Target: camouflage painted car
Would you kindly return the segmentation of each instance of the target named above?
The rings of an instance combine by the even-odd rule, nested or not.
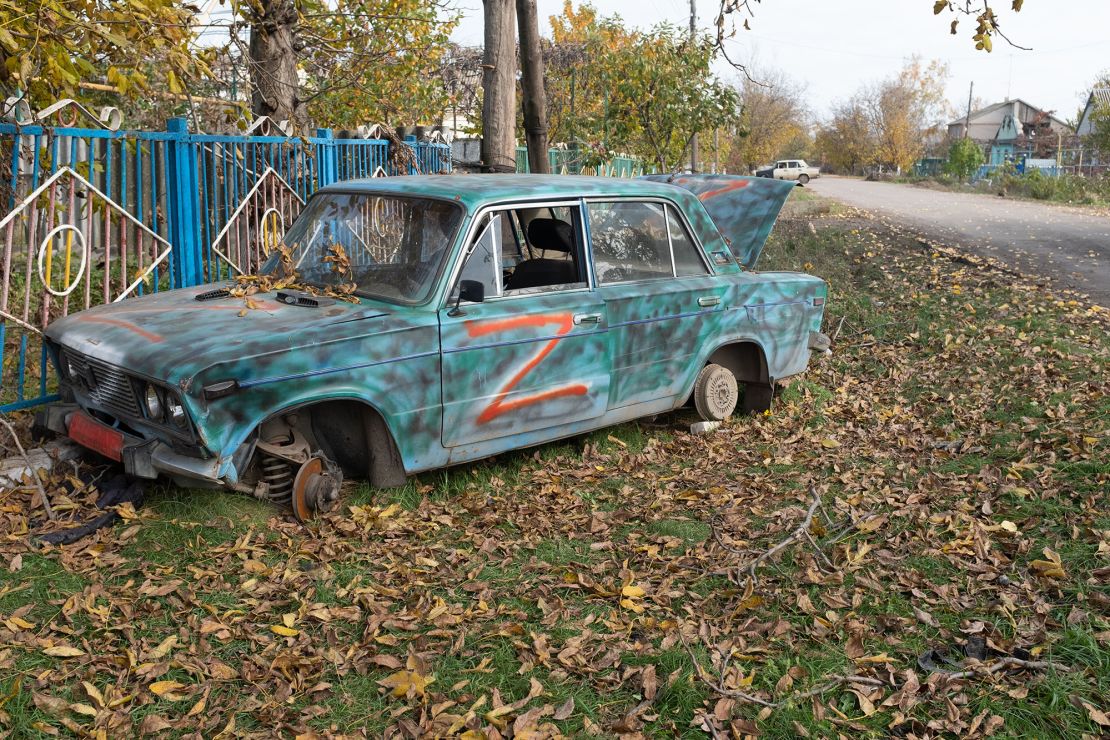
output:
[[[373,486],[401,485],[409,474],[461,463],[693,404],[705,420],[768,408],[776,382],[805,370],[812,350],[828,346],[820,330],[827,289],[822,280],[805,274],[753,271],[759,254],[792,183],[724,176],[652,177],[633,181],[579,177],[469,175],[385,178],[330,186],[313,196],[259,275],[296,275],[296,285],[243,298],[228,284],[170,291],[84,311],[59,321],[48,329],[49,348],[61,376],[63,401],[41,411],[38,423],[122,463],[131,475],[224,487],[290,505],[300,519],[333,505],[343,476],[367,477]]]

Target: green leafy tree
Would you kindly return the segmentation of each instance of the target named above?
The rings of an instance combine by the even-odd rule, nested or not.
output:
[[[637,34],[628,51],[608,57],[612,130],[616,139],[630,142],[633,149],[665,171],[674,170],[683,159],[695,134],[734,122],[740,98],[735,89],[720,82],[712,73],[713,46],[708,39],[691,41],[683,30],[665,23],[644,34]]]
[[[1092,130],[1088,137],[1089,143],[1104,152],[1110,152],[1110,105],[1100,104],[1096,98],[1094,108],[1091,113],[1090,119]],[[1110,70],[1102,72],[1092,85],[1089,90],[1110,89]],[[1077,118],[1082,116],[1082,108]]]
[[[246,62],[252,85],[252,107],[255,114],[290,121],[302,129],[312,120],[334,127],[351,127],[371,122],[412,123],[437,120],[447,104],[447,93],[437,71],[449,51],[448,39],[459,18],[455,13],[442,13],[437,0],[233,0],[232,8],[238,18],[231,28],[232,42]],[[243,30],[249,30],[249,45],[242,40]]]
[[[1104,105],[1096,108],[1092,113],[1091,118],[1093,128],[1090,138],[1091,142],[1099,149],[1103,151],[1110,152],[1110,106]]]
[[[852,98],[835,105],[831,119],[819,126],[815,139],[815,149],[822,164],[838,172],[850,174],[856,174],[865,166],[874,162],[877,158],[878,145],[876,136],[872,129],[862,96],[858,94]]]
[[[145,0],[136,3],[113,0],[0,0],[0,86],[4,96],[24,97],[33,109],[39,109],[60,97],[104,101],[104,92],[90,92],[81,85],[107,83],[142,107],[149,91],[182,95],[205,88],[213,76],[213,62],[218,59],[227,70],[243,64],[251,85],[253,113],[292,121],[304,130],[313,119],[338,128],[374,122],[412,123],[438,120],[448,101],[439,73],[458,14],[442,10],[439,0],[233,0],[231,21],[197,27],[197,6],[180,0]],[[230,39],[225,47],[197,45],[197,33],[205,27],[210,33],[226,30]]]
[[[191,24],[198,9],[179,0],[144,0],[140,2],[120,2],[113,0],[0,0],[0,86],[7,96],[23,97],[33,109],[39,109],[61,97],[88,98],[79,85],[94,78],[115,86],[123,94],[137,97],[152,89],[182,94],[191,82],[210,73],[208,65],[213,50],[199,50],[191,45],[195,37]]]
[[[582,142],[594,150],[605,150],[608,144],[610,59],[630,53],[635,34],[624,26],[620,19],[599,17],[595,8],[587,2],[575,7],[571,0],[565,0],[562,14],[548,18],[552,29],[552,42],[544,54],[548,73],[545,86],[549,119],[549,139],[553,142]]]
[[[979,144],[969,138],[962,138],[954,141],[950,144],[945,168],[946,172],[963,180],[968,178],[978,170],[985,160],[984,154]]]
[[[682,160],[694,135],[734,124],[739,99],[736,91],[712,74],[713,44],[709,38],[690,40],[685,30],[663,24],[645,33],[627,28],[618,17],[601,18],[589,4],[576,8],[568,1],[561,16],[552,17],[553,43],[547,54],[547,88],[551,141],[579,141],[594,154],[620,152],[636,155],[664,170],[674,169]]]

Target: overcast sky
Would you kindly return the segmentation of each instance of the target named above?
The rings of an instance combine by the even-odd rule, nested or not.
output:
[[[932,0],[765,0],[756,6],[751,32],[740,30],[727,46],[730,57],[762,67],[777,67],[806,85],[814,112],[824,117],[833,101],[849,97],[862,83],[894,74],[910,54],[948,62],[951,71],[947,96],[961,112],[966,106],[969,84],[974,80],[975,96],[988,104],[1017,97],[1069,121],[1086,97],[1085,91],[1099,72],[1110,69],[1110,0],[1026,0],[1021,13],[1009,12],[1010,0],[995,0],[1004,32],[1017,44],[1034,48],[1031,52],[1014,49],[998,39],[991,54],[975,51],[968,32],[974,20],[962,16],[958,37],[947,33],[952,14],[932,15]],[[662,21],[688,26],[689,3],[672,0],[593,0],[601,15],[620,15],[627,24],[645,28]],[[457,0],[464,17],[452,39],[466,45],[482,45],[481,0]],[[561,12],[563,0],[538,0],[542,35],[550,36],[549,16]],[[699,27],[710,33],[718,4],[699,0]],[[723,77],[735,74],[723,65],[719,67]]]

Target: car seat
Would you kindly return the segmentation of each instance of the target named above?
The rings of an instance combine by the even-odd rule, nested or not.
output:
[[[573,258],[575,249],[572,225],[562,220],[550,218],[535,218],[528,224],[528,242],[536,249],[572,255],[570,259],[553,259],[544,257],[529,259],[518,264],[504,287],[510,290],[576,283],[579,279],[577,267]]]

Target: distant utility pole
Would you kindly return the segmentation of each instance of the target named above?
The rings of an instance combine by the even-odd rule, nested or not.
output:
[[[972,107],[973,91],[974,82],[972,81],[969,87],[969,95],[967,109],[967,115],[965,121],[964,139],[969,138],[969,131],[971,107]]]
[[[689,36],[691,45],[696,41],[696,0],[690,0],[690,9]],[[696,131],[691,140],[691,153],[690,166],[691,172],[697,172],[698,154],[698,136]]]

